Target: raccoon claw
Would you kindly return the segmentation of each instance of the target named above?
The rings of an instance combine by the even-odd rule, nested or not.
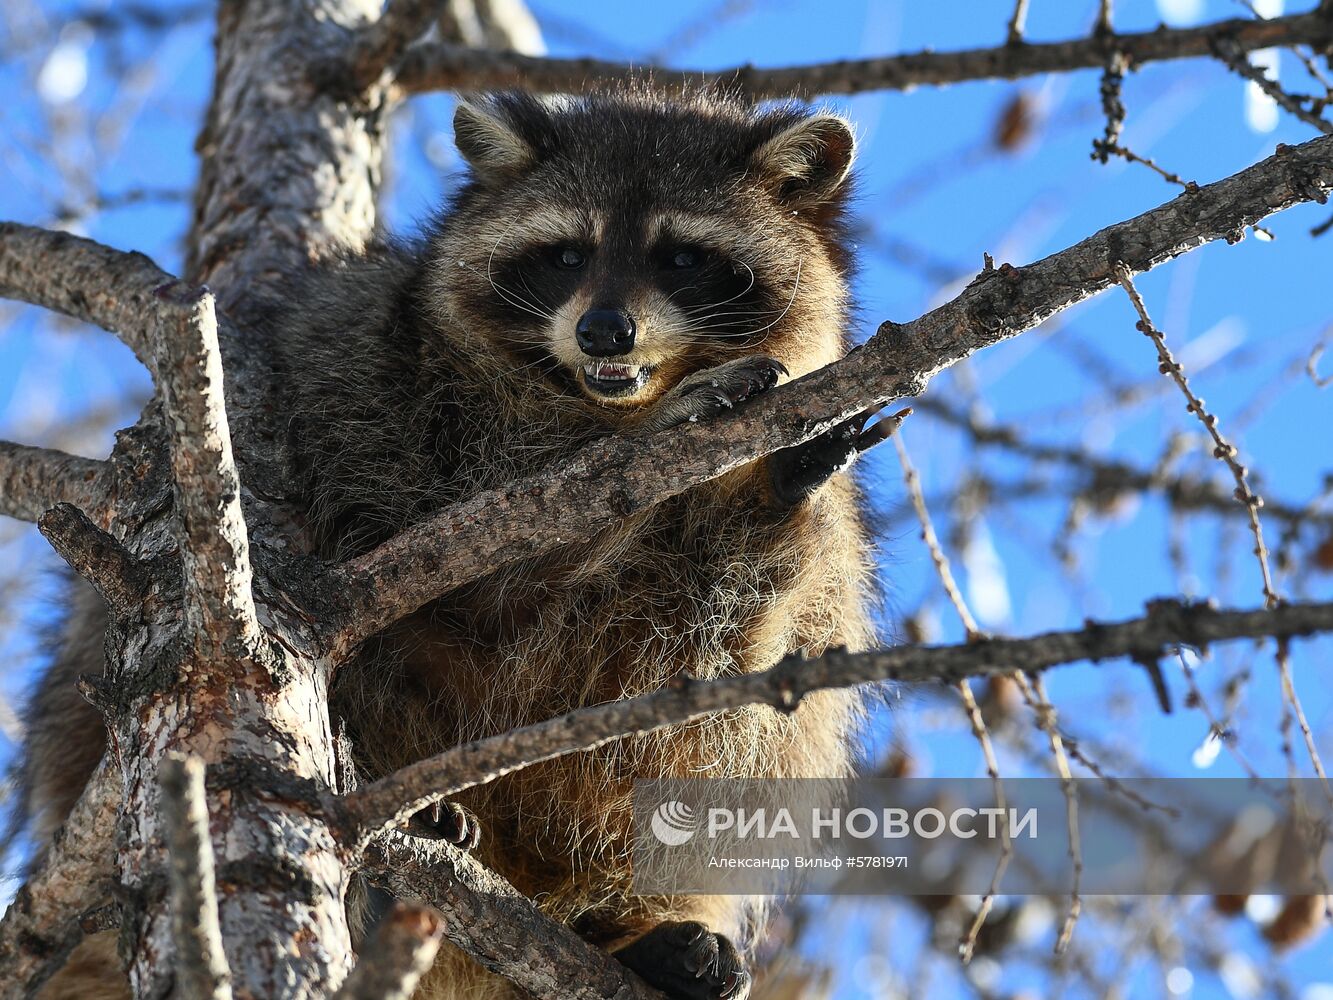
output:
[[[475,813],[454,801],[436,802],[414,814],[409,823],[408,833],[428,839],[441,839],[465,851],[476,850],[481,840],[481,827]]]
[[[687,379],[662,401],[644,426],[649,431],[662,430],[688,422],[714,417],[773,387],[788,371],[781,362],[765,356],[754,356],[735,360],[700,373]]]
[[[615,953],[616,958],[672,1000],[747,1000],[751,991],[752,978],[734,945],[727,937],[710,932],[704,924],[694,921],[663,923],[635,942]]]
[[[856,455],[885,440],[893,433],[910,410],[879,421],[866,430],[866,424],[882,407],[865,410],[829,431],[800,445],[775,452],[769,459],[770,480],[773,493],[780,506],[788,507],[797,505],[835,474],[849,465]]]
[[[727,407],[736,405],[776,385],[780,377],[788,374],[786,367],[778,360],[764,356],[753,356],[702,373],[704,381],[696,388],[686,388],[687,395],[700,391],[714,390],[726,397]]]

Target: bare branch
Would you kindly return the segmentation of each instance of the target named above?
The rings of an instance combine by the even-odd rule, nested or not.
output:
[[[187,591],[187,611],[198,636],[221,642],[254,638],[259,631],[251,589],[252,581],[247,530],[241,509],[239,479],[232,451],[223,392],[223,373],[213,295],[203,288],[177,283],[159,290],[159,298],[170,306],[159,324],[157,342],[158,374],[171,441],[176,504]]]
[[[764,672],[701,682],[681,678],[666,689],[629,700],[585,708],[491,738],[470,742],[402,769],[343,797],[346,814],[361,844],[401,824],[422,808],[531,764],[597,747],[627,736],[686,722],[716,712],[759,703],[790,712],[809,691],[881,681],[955,683],[970,677],[1044,670],[1059,664],[1127,657],[1137,660],[1162,657],[1168,649],[1180,646],[1206,647],[1215,642],[1248,637],[1286,637],[1333,630],[1333,602],[1283,605],[1273,609],[1219,610],[1204,604],[1165,600],[1151,602],[1144,617],[1110,624],[1092,623],[1079,630],[1051,632],[1023,639],[979,639],[955,646],[905,646],[859,653],[833,649],[809,661],[793,655]]]
[[[160,772],[163,830],[169,857],[169,879],[173,937],[176,954],[176,986],[185,1000],[230,1000],[232,993],[219,922],[213,851],[210,836],[204,784],[205,770],[200,758],[173,754],[163,761]]]
[[[358,89],[368,86],[404,54],[410,44],[422,36],[447,5],[447,0],[391,0],[379,18],[359,33],[348,53],[353,85]]]
[[[910,458],[903,435],[899,434],[894,440],[906,487],[922,530],[922,539],[927,547],[937,576],[964,629],[968,641],[975,641],[983,635],[952,573],[951,564],[940,543],[920,486],[920,476]],[[974,737],[979,745],[993,789],[996,807],[1002,810],[1006,809],[1006,797],[997,757],[989,730],[968,679],[959,679],[956,685]],[[1014,852],[1008,829],[1001,829],[1001,848],[989,886],[959,942],[958,953],[963,964],[969,964],[973,957],[979,932],[992,910],[1004,876]]]
[[[410,1000],[417,983],[432,964],[443,935],[442,922],[438,914],[425,907],[406,905],[399,903],[380,923],[371,939],[362,950],[357,964],[334,996],[334,1000]]]
[[[1325,134],[1333,133],[1333,124],[1305,107],[1300,99],[1284,90],[1276,81],[1269,79],[1264,68],[1253,65],[1231,38],[1221,37],[1216,40],[1214,47],[1219,59],[1238,75],[1254,83],[1269,97],[1285,110]]]
[[[104,487],[110,469],[106,462],[76,456],[53,449],[37,448],[0,440],[0,514],[33,523],[47,510],[59,503],[70,503],[102,520],[108,505]]]
[[[398,897],[431,905],[443,913],[446,937],[492,971],[500,974],[542,1000],[663,1000],[660,996],[614,958],[549,917],[499,875],[465,853],[445,843],[389,833],[371,842],[362,858],[363,871]]]
[[[38,528],[61,557],[103,597],[115,617],[125,617],[134,613],[141,605],[149,587],[147,574],[134,557],[113,537],[100,529],[79,508],[67,503],[59,503],[38,519]]]
[[[1237,505],[1234,491],[1224,489],[1210,480],[1182,475],[1168,475],[1161,469],[1144,469],[1113,458],[1099,458],[1083,449],[1039,442],[1024,438],[1015,425],[980,421],[941,398],[928,396],[914,402],[913,407],[965,432],[973,443],[980,446],[994,446],[1037,461],[1055,463],[1084,473],[1090,478],[1081,493],[1096,498],[1131,492],[1161,494],[1171,506],[1184,510],[1204,509],[1232,513]],[[1288,524],[1333,524],[1333,516],[1321,516],[1317,511],[1264,497],[1265,513]]]
[[[110,900],[113,881],[112,864],[112,839],[122,792],[119,768],[104,760],[91,779],[51,847],[39,860],[0,921],[0,994],[7,998],[36,992],[85,936],[80,917]]]
[[[1029,0],[1015,0],[1014,8],[1007,27],[1007,40],[1009,45],[1017,45],[1023,43],[1023,34],[1025,29]]]
[[[116,250],[70,234],[0,221],[0,296],[42,306],[100,327],[118,336],[151,371],[153,347],[150,341],[152,318],[160,311],[152,296],[155,289],[174,279],[143,254]]]
[[[1236,484],[1235,499],[1244,506],[1255,543],[1254,551],[1261,573],[1263,595],[1267,606],[1273,608],[1282,600],[1275,587],[1259,514],[1263,501],[1249,486],[1247,468],[1239,462],[1237,449],[1222,435],[1216,415],[1207,410],[1203,401],[1191,388],[1182,366],[1169,350],[1163,333],[1155,327],[1130,275],[1122,271],[1118,277],[1139,317],[1136,327],[1153,342],[1158,356],[1160,370],[1173,380],[1187,402],[1187,408],[1204,427],[1214,443],[1213,456],[1228,467]],[[1284,702],[1299,724],[1313,768],[1333,801],[1333,795],[1318,749],[1291,676],[1287,642],[1278,641],[1276,655]]]
[[[1333,23],[1317,12],[1266,20],[1234,19],[1194,27],[1121,34],[1100,33],[1064,42],[945,52],[928,52],[791,67],[762,69],[747,65],[717,72],[660,70],[592,59],[550,59],[481,51],[443,43],[426,43],[409,49],[397,73],[397,84],[408,92],[516,87],[545,92],[574,92],[649,75],[656,84],[673,90],[702,85],[725,85],[757,98],[908,89],[922,85],[940,85],[980,79],[1016,79],[1040,74],[1104,66],[1108,48],[1122,53],[1131,67],[1151,62],[1212,55],[1213,40],[1230,37],[1242,51],[1297,44],[1326,45],[1333,37]]]
[[[1333,375],[1321,377],[1318,372],[1318,365],[1325,351],[1327,338],[1316,345],[1311,351],[1306,363],[1305,370],[1307,374],[1316,387],[1322,389],[1333,383]]]
[[[610,438],[595,442],[551,468],[451,506],[326,575],[322,597],[334,611],[335,632],[329,637],[335,653],[344,651],[431,600],[510,561],[590,537],[596,530],[775,450],[805,441],[870,406],[921,393],[933,375],[980,349],[1017,335],[1115,283],[1119,266],[1140,273],[1214,239],[1240,240],[1246,229],[1268,215],[1302,201],[1326,199],[1333,186],[1333,137],[1321,137],[1297,147],[1279,146],[1276,154],[1229,178],[1183,194],[1160,207],[1106,229],[1065,250],[1028,266],[988,268],[957,298],[907,325],[884,322],[874,337],[839,362],[764,394],[729,416],[648,437]]]

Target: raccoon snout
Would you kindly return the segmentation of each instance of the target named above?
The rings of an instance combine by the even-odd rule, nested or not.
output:
[[[623,311],[616,309],[592,309],[583,314],[576,326],[576,340],[580,349],[590,357],[609,357],[627,354],[633,350],[636,336],[636,327],[633,319]]]

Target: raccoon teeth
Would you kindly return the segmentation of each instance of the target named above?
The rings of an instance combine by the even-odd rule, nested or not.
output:
[[[587,364],[584,368],[585,373],[590,377],[600,380],[607,381],[630,380],[638,378],[642,366],[608,363]]]

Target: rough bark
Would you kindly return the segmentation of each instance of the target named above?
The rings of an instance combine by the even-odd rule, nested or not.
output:
[[[117,251],[69,234],[5,222],[0,223],[0,296],[39,305],[98,326],[119,336],[134,352],[137,358],[150,369],[153,349],[151,341],[152,319],[159,312],[152,293],[172,278],[144,254]]]
[[[119,840],[119,870],[135,955],[131,980],[140,996],[162,989],[171,963],[171,933],[164,904],[156,768],[167,748],[196,754],[209,765],[208,800],[220,898],[220,924],[238,997],[322,997],[344,978],[352,958],[343,898],[348,875],[336,841],[321,815],[319,794],[335,780],[326,695],[330,664],[309,643],[305,624],[262,571],[252,594],[262,635],[245,626],[245,589],[204,579],[207,557],[188,561],[182,576],[196,594],[229,594],[213,606],[242,639],[217,658],[203,655],[199,633],[181,625],[184,588],[158,595],[145,609],[144,620],[109,641],[109,685],[116,693],[116,743],[126,763],[126,800]],[[374,0],[276,0],[264,3],[225,2],[220,6],[214,93],[200,147],[203,158],[190,249],[189,278],[210,283],[221,306],[242,324],[218,329],[230,430],[247,492],[242,498],[254,562],[264,568],[301,550],[296,512],[285,500],[296,492],[268,350],[253,331],[272,282],[336,243],[361,243],[372,229],[382,143],[382,105],[376,88],[354,102],[319,94],[310,66],[343,49],[351,33],[377,13]],[[169,519],[161,518],[124,540],[140,559],[172,550]],[[214,485],[210,521],[236,523],[234,489],[210,446]],[[165,453],[167,438],[144,431],[144,452]],[[216,402],[217,370],[208,359],[203,378]],[[239,536],[224,539],[234,567],[241,564]],[[183,346],[198,361],[200,340]]]
[[[161,807],[166,845],[170,854],[169,881],[172,927],[176,956],[176,989],[187,1000],[231,1000],[232,994],[218,918],[214,857],[210,836],[204,784],[204,766],[198,758],[175,755],[163,763]]]
[[[1112,52],[1120,53],[1131,67],[1157,61],[1213,55],[1215,42],[1226,38],[1238,52],[1304,43],[1321,49],[1333,39],[1333,22],[1327,13],[1313,12],[1266,20],[1232,19],[1195,27],[1116,35],[1097,35],[1056,43],[1005,45],[993,48],[948,52],[928,52],[780,68],[759,68],[748,64],[716,72],[671,70],[589,59],[555,59],[473,50],[443,43],[420,44],[409,51],[396,74],[396,84],[405,91],[496,89],[514,87],[550,92],[569,92],[650,75],[656,84],[668,89],[720,84],[756,98],[849,94],[987,79],[1013,79],[1042,74],[1103,66]]]
[[[34,523],[42,513],[59,503],[66,502],[99,517],[107,511],[107,485],[101,478],[107,471],[107,463],[72,455],[53,449],[37,448],[0,440],[0,514]]]
[[[542,913],[507,881],[466,854],[441,842],[414,840],[394,831],[369,843],[361,862],[367,875],[400,898],[428,904],[444,914],[445,935],[490,970],[502,975],[542,1000],[663,1000],[662,996],[610,956]]]
[[[139,609],[147,595],[151,583],[148,571],[112,536],[98,528],[79,508],[67,503],[60,503],[40,516],[38,523],[39,530],[65,562],[90,584],[106,602],[114,617],[123,618],[133,614]]]
[[[159,297],[173,305],[158,328],[155,346],[156,371],[170,443],[178,539],[182,556],[187,624],[196,639],[218,650],[242,650],[257,640],[259,630],[253,599],[248,533],[241,508],[240,487],[223,394],[223,373],[213,295],[181,283],[159,289]]]
[[[120,776],[114,764],[105,760],[93,777],[52,846],[35,864],[0,921],[0,997],[11,1000],[34,993],[85,936],[79,918],[109,900],[113,881],[110,833],[116,822],[122,795]]]
[[[409,1000],[417,983],[430,967],[438,950],[442,932],[440,917],[430,909],[398,904],[380,923],[357,965],[342,986],[334,996],[334,1000]]]

